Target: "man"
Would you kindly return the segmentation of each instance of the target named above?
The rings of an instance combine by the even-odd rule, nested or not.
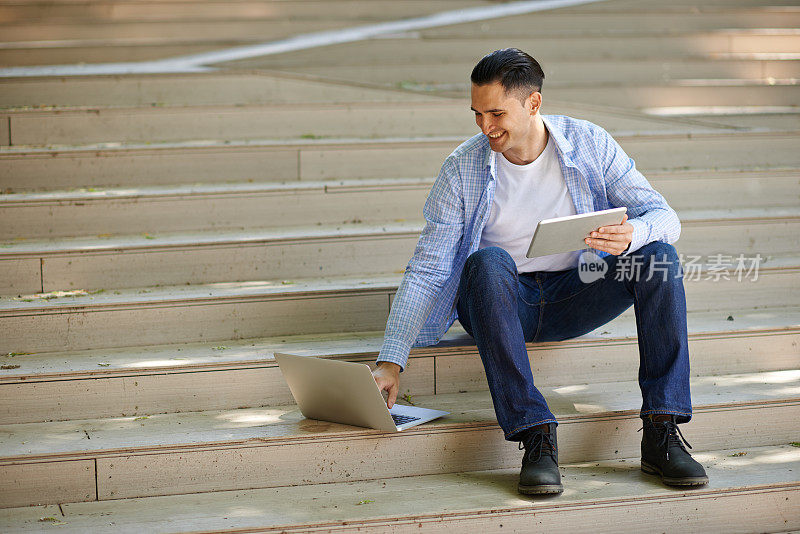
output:
[[[634,305],[640,352],[639,382],[643,397],[642,471],[660,475],[665,484],[698,485],[708,483],[704,468],[687,453],[676,425],[691,420],[685,297],[680,262],[672,244],[680,235],[680,223],[675,213],[636,169],[633,162],[605,130],[589,122],[563,116],[541,116],[543,71],[535,59],[518,49],[502,49],[485,56],[472,70],[472,108],[481,133],[464,142],[446,159],[424,206],[425,226],[392,305],[374,377],[380,389],[388,391],[388,406],[394,405],[410,347],[436,344],[456,318],[475,340],[483,363],[498,420],[507,441],[520,441],[525,448],[518,490],[527,494],[560,493],[563,489],[557,463],[556,419],[533,383],[525,342],[566,340],[592,331]],[[538,220],[623,206],[628,210],[623,223],[599,228],[586,239],[587,247],[597,250],[596,261],[607,263],[607,273],[615,273],[625,262],[640,267],[630,276],[608,275],[585,284],[580,278],[579,264],[585,261],[580,251],[531,259],[524,256]]]

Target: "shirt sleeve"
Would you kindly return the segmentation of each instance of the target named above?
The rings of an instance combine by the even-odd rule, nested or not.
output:
[[[423,212],[426,223],[393,301],[386,328],[383,344],[377,360],[395,363],[404,370],[410,350],[451,272],[456,253],[463,237],[465,220],[461,178],[453,158],[449,157],[444,163],[424,205]]]
[[[597,126],[596,133],[600,157],[603,162],[607,197],[611,205],[617,207],[627,206],[628,221],[633,227],[633,236],[628,248],[622,255],[628,255],[650,242],[661,241],[672,244],[678,240],[681,230],[681,224],[675,211],[669,206],[664,197],[653,188],[646,179],[636,168],[633,159],[629,157],[609,133]]]

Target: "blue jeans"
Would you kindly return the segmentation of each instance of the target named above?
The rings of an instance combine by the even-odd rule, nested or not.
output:
[[[558,422],[534,383],[525,343],[564,340],[585,334],[612,320],[634,304],[640,359],[638,379],[643,398],[640,415],[657,414],[674,414],[678,423],[690,421],[691,414],[686,308],[682,269],[674,246],[661,242],[653,242],[626,256],[609,256],[602,258],[608,268],[604,277],[584,284],[578,268],[565,271],[518,273],[514,261],[506,251],[495,246],[481,249],[467,257],[458,290],[457,310],[462,327],[475,339],[484,366],[498,421],[508,441],[519,440],[522,430],[548,422]]]

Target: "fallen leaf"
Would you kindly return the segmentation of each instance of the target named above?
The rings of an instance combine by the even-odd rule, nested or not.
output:
[[[410,391],[408,391],[400,397],[401,399],[402,400],[415,407],[415,403],[413,401],[413,399]]]
[[[65,524],[65,523],[54,517],[43,517],[38,520],[40,522],[49,522],[58,525]]]

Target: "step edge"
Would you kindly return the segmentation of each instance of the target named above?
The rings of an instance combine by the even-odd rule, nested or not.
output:
[[[136,368],[86,369],[55,373],[49,372],[0,376],[0,386],[8,384],[26,384],[114,378],[127,378],[220,371],[263,369],[278,368],[275,358],[268,353],[262,358],[230,361],[187,364],[178,364],[168,367],[140,367]],[[770,337],[776,335],[788,335],[800,333],[800,325],[788,325],[784,327],[734,330],[707,330],[700,332],[690,332],[688,336],[690,340],[713,340]],[[570,350],[576,348],[610,347],[638,343],[635,336],[608,338],[594,338],[582,340],[567,340],[559,342],[532,342],[526,343],[527,350]],[[443,358],[477,354],[477,347],[474,342],[468,339],[461,339],[448,346],[412,348],[408,360],[426,358]],[[352,361],[372,360],[377,357],[379,351],[371,349],[360,352],[334,352],[313,356],[319,358]]]
[[[82,242],[71,244],[72,237],[45,239],[41,238],[23,239],[1,243],[0,260],[35,258],[53,256],[76,256],[119,253],[173,251],[191,251],[205,248],[289,244],[336,241],[351,239],[374,239],[408,237],[417,237],[425,225],[425,221],[368,221],[357,223],[347,221],[310,226],[297,226],[254,228],[242,230],[221,229],[152,234],[147,232],[136,234],[111,235],[101,238],[88,238],[78,237]],[[795,223],[800,222],[800,209],[789,207],[764,207],[739,210],[693,210],[677,211],[682,226],[717,225]],[[148,236],[149,241],[141,240],[144,234]],[[14,251],[14,246],[27,249]]]
[[[484,517],[490,514],[494,517],[507,517],[520,514],[576,511],[594,508],[605,508],[632,504],[661,503],[679,500],[692,501],[726,496],[751,495],[800,489],[800,481],[716,488],[685,490],[681,492],[664,493],[659,495],[620,497],[604,499],[595,498],[590,501],[559,504],[546,501],[533,501],[529,504],[510,507],[476,508],[449,512],[399,515],[360,519],[316,522],[310,523],[289,523],[264,527],[248,528],[234,528],[213,532],[234,532],[238,533],[253,532],[280,532],[291,533],[322,529],[326,532],[334,532],[340,529],[350,531],[363,528],[400,527],[405,524],[411,524],[422,529],[426,522],[441,524],[447,521],[462,521]],[[203,530],[194,534],[204,534]]]
[[[337,282],[329,287],[302,283],[307,279],[297,279],[298,287],[290,290],[291,284],[280,288],[275,286],[272,291],[262,291],[257,293],[237,294],[217,290],[217,294],[203,295],[198,294],[183,296],[165,293],[155,298],[144,297],[137,300],[131,299],[114,302],[95,302],[91,303],[72,301],[59,303],[57,298],[41,303],[24,302],[22,298],[5,296],[1,298],[8,304],[0,309],[0,318],[25,315],[39,315],[126,309],[138,309],[156,307],[246,302],[270,300],[288,300],[302,298],[327,298],[339,296],[352,296],[366,294],[395,293],[402,278],[402,273],[391,275],[382,273],[375,275],[369,275],[357,277],[330,277]],[[800,271],[800,264],[774,267],[759,267],[759,276],[766,275],[794,274]],[[376,280],[368,284],[352,283],[356,280],[362,280],[366,277]],[[60,297],[76,299],[84,296],[92,298],[92,292],[80,297]],[[158,289],[166,287],[183,288],[188,286],[163,286]],[[790,308],[794,305],[788,304],[777,308]],[[19,301],[19,305],[13,305],[13,301]],[[275,283],[276,279],[265,282]]]
[[[242,439],[222,440],[213,440],[192,443],[161,445],[147,445],[55,453],[39,453],[27,455],[0,456],[0,468],[18,465],[119,457],[124,456],[143,456],[178,453],[192,451],[227,450],[258,447],[287,446],[298,443],[315,443],[359,440],[360,439],[390,439],[398,434],[372,429],[342,430],[328,435],[308,433],[296,436],[268,437],[254,437]],[[733,401],[726,403],[713,403],[693,406],[693,414],[789,406],[800,406],[800,397],[787,397],[780,399],[767,399],[747,401]],[[434,427],[425,427],[413,428],[403,431],[403,435],[423,435],[466,432],[487,429],[500,429],[496,421],[485,420],[472,422],[441,424]],[[609,421],[639,418],[639,409],[630,409],[586,414],[578,414],[559,416],[559,424],[579,424],[584,422]]]
[[[280,149],[351,148],[356,145],[373,146],[400,145],[420,145],[429,146],[433,142],[461,144],[471,136],[430,136],[367,138],[342,137],[336,138],[308,139],[291,138],[259,139],[231,139],[226,142],[215,140],[191,140],[171,142],[139,143],[110,142],[106,143],[92,143],[81,145],[17,145],[9,147],[0,147],[0,158],[21,157],[35,154],[70,153],[123,152],[158,152],[166,150],[196,150],[245,148],[260,149],[271,148]],[[800,134],[800,130],[747,130],[743,131],[688,132],[684,133],[632,133],[624,132],[613,134],[618,141],[633,140],[651,141],[728,139],[736,137],[767,138],[785,138],[796,139]]]

